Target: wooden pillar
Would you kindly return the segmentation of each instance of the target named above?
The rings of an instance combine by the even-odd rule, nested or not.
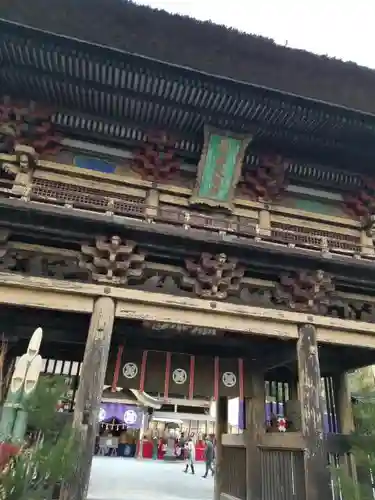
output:
[[[0,405],[6,397],[15,366],[16,357],[12,355],[11,350],[11,345],[9,341],[2,341],[0,338]]]
[[[220,396],[216,403],[216,464],[215,479],[214,496],[214,500],[220,500],[221,495],[222,491],[222,468],[223,456],[222,435],[228,433],[228,401],[227,397]]]
[[[263,236],[270,236],[271,234],[271,218],[269,210],[265,206],[265,208],[259,211],[259,225],[260,235]]]
[[[245,435],[246,457],[246,481],[247,487],[246,500],[262,500],[262,491],[261,458],[260,451],[258,447],[265,433],[265,387],[264,374],[260,372],[252,373],[251,380],[251,397],[246,399],[246,428]]]
[[[297,344],[297,350],[299,385],[299,392],[301,408],[301,425],[306,447],[304,454],[306,493],[306,500],[331,500],[330,481],[330,475],[327,466],[327,456],[324,443],[323,426],[323,418],[324,404],[322,396],[322,387],[315,326],[306,324],[299,327],[299,338]]]
[[[64,500],[85,500],[87,496],[93,454],[97,432],[99,412],[110,346],[115,314],[115,301],[108,297],[100,297],[95,301],[81,370],[74,415],[74,426],[77,431],[80,442],[80,449],[81,453],[77,461],[77,469],[73,479],[64,491]]]
[[[151,221],[156,217],[158,213],[159,201],[159,193],[157,189],[150,189],[147,196],[146,203],[145,214],[147,221]]]
[[[139,436],[138,442],[139,444],[137,452],[137,458],[142,460],[143,456],[143,452],[144,438],[145,432],[148,426],[149,418],[149,416],[147,412],[147,408],[143,408],[142,419]]]
[[[341,373],[333,377],[334,388],[335,404],[338,423],[339,432],[342,434],[350,434],[354,429],[354,424],[352,406],[350,393],[348,385],[348,378],[346,373]]]
[[[354,431],[354,423],[352,403],[348,383],[348,377],[346,373],[341,373],[333,376],[333,385],[335,402],[335,406],[338,424],[338,430],[340,434],[349,435]],[[343,456],[340,456],[340,465],[345,468],[348,474],[350,474],[356,481],[357,477],[357,474],[355,462],[353,454],[349,453]]]
[[[373,237],[371,233],[371,230],[370,232],[364,229],[362,229],[360,234],[361,254],[362,255],[368,257],[374,257],[375,255],[374,245],[373,241]]]

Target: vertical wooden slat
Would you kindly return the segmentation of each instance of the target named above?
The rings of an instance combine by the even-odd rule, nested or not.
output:
[[[214,500],[220,500],[221,494],[223,491],[223,472],[222,468],[223,464],[223,454],[222,435],[228,431],[228,402],[227,398],[222,396],[217,399],[216,406],[216,470],[215,479],[214,496]]]
[[[326,404],[325,403],[326,409],[327,414],[328,432],[332,433],[336,433],[338,431],[337,426],[337,420],[335,399],[333,383],[332,377],[324,377],[325,400]]]
[[[219,373],[220,375],[219,357],[215,357],[214,362],[214,398],[217,402],[219,398]]]
[[[45,372],[46,373],[52,374],[54,369],[55,364],[55,360],[51,359],[48,359],[46,367]]]
[[[68,361],[64,361],[63,363],[63,367],[62,372],[64,375],[70,375],[70,367],[71,363]]]
[[[164,399],[167,399],[169,394],[170,375],[171,371],[171,354],[172,353],[168,352],[166,354],[166,362],[165,375],[164,394]]]
[[[194,395],[194,388],[195,368],[195,356],[190,356],[190,370],[189,389],[189,399],[193,399]]]
[[[63,361],[61,360],[56,360],[54,371],[55,374],[58,375],[63,375]]]
[[[147,360],[148,352],[146,349],[142,354],[141,366],[140,377],[140,389],[139,387],[140,392],[144,392],[145,383],[146,371]]]
[[[284,382],[282,384],[282,392],[281,397],[282,395],[283,412],[283,413],[285,417],[285,406],[287,398],[286,395],[287,388],[288,384]]]
[[[239,385],[239,396],[240,402],[242,402],[244,398],[244,360],[241,358],[239,358],[238,361]]]
[[[118,349],[115,366],[114,371],[112,384],[111,388],[111,392],[116,392],[121,366],[122,354],[123,354],[124,346],[119,346]]]

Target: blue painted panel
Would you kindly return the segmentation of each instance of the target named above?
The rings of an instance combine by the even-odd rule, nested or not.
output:
[[[76,155],[73,160],[75,166],[82,168],[100,172],[107,173],[115,173],[116,165],[114,164],[98,158],[81,155]]]

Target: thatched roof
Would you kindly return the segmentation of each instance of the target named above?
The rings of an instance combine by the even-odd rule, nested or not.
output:
[[[370,113],[375,113],[375,71],[349,63],[314,55],[304,51],[278,46],[271,40],[243,33],[207,22],[202,22],[133,4],[126,0],[31,0],[1,0],[0,5],[0,18],[6,19],[55,33],[88,41],[213,74],[227,77],[303,96]]]

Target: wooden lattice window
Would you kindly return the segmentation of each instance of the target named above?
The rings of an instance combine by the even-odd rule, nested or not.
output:
[[[103,191],[99,189],[92,188],[42,179],[35,179],[32,188],[31,199],[35,199],[60,204],[68,204],[78,208],[87,208],[92,210],[107,211],[125,215],[143,215],[145,202],[142,198],[128,195]]]
[[[326,230],[315,229],[306,227],[287,224],[276,222],[271,223],[271,237],[277,239],[292,243],[309,244],[316,246],[322,246],[323,239],[325,239],[329,248],[347,250],[356,252],[360,250],[360,237]]]

